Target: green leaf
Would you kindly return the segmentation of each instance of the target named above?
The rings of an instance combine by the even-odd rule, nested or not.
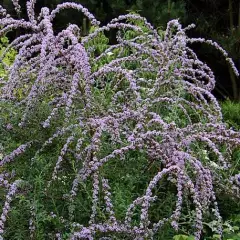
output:
[[[215,234],[213,235],[213,239],[221,239],[221,235]]]
[[[234,230],[238,231],[240,228],[237,226],[233,226],[233,230]]]
[[[189,236],[185,235],[175,235],[173,238],[173,240],[189,240]]]

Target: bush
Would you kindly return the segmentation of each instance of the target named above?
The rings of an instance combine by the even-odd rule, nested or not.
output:
[[[195,42],[205,42],[216,47],[231,65],[234,72],[238,73],[232,61],[221,47],[209,40],[188,38],[185,32],[194,25],[183,28],[177,20],[170,21],[162,37],[145,19],[138,15],[130,14],[118,17],[105,26],[99,28],[99,22],[82,5],[74,3],[63,3],[51,11],[45,7],[37,17],[34,11],[35,0],[26,3],[29,20],[18,20],[6,15],[6,10],[1,8],[0,34],[5,34],[10,29],[20,27],[26,29],[28,33],[17,38],[8,47],[17,50],[16,58],[8,71],[8,77],[2,79],[0,92],[3,117],[1,123],[3,142],[3,156],[0,163],[2,171],[0,181],[5,200],[0,221],[0,235],[6,239],[161,239],[172,238],[177,231],[194,235],[194,239],[198,240],[205,231],[205,221],[215,223],[214,233],[222,236],[222,221],[216,196],[227,188],[227,196],[239,199],[239,175],[230,165],[232,152],[240,145],[240,133],[227,128],[222,119],[221,108],[211,92],[215,84],[214,76],[210,68],[199,60],[188,44]],[[68,8],[78,9],[87,17],[93,26],[89,35],[82,37],[80,29],[75,25],[70,25],[58,34],[54,34],[52,22],[58,12]],[[110,46],[104,32],[116,30],[117,43]],[[18,1],[13,1],[16,10],[21,11]]]

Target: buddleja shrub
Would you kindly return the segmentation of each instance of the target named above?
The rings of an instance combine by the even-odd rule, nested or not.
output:
[[[19,212],[18,216],[29,221],[29,230],[24,228],[28,222],[22,222],[24,231],[29,231],[29,239],[153,239],[165,225],[170,223],[173,229],[180,230],[183,213],[188,209],[191,214],[190,223],[195,225],[191,231],[197,240],[202,235],[204,217],[215,219],[217,224],[216,233],[221,234],[221,219],[215,194],[220,189],[227,189],[232,196],[239,197],[239,177],[237,173],[226,179],[222,177],[230,169],[231,153],[240,143],[240,133],[227,128],[222,121],[221,110],[217,101],[211,93],[215,85],[214,74],[206,64],[199,60],[189,45],[196,42],[202,42],[216,47],[223,55],[238,77],[238,72],[232,61],[221,47],[209,40],[187,37],[186,31],[194,26],[183,28],[176,19],[169,22],[163,37],[143,18],[138,15],[128,14],[114,19],[105,26],[101,26],[92,14],[80,4],[67,2],[60,4],[52,11],[44,7],[37,16],[34,10],[36,0],[29,0],[27,6],[28,20],[13,19],[1,6],[0,34],[3,35],[12,29],[23,28],[27,33],[15,39],[8,47],[2,57],[11,49],[16,49],[17,55],[12,65],[5,69],[8,73],[8,80],[2,79],[0,93],[3,102],[13,102],[22,111],[19,127],[28,132],[32,125],[34,117],[40,104],[47,105],[49,113],[40,122],[40,131],[48,136],[50,129],[56,129],[55,133],[48,139],[29,136],[29,140],[4,156],[0,163],[2,171],[0,182],[5,194],[0,223],[0,235],[12,238],[7,231],[11,228],[13,212]],[[138,193],[131,197],[132,202],[123,214],[115,213],[118,208],[112,199],[117,195],[111,191],[114,181],[109,172],[122,162],[127,169],[129,163],[134,161],[135,168],[151,177],[142,185]],[[53,29],[53,21],[59,12],[69,8],[78,10],[87,17],[92,26],[91,31],[87,36],[82,37],[80,27],[71,24],[56,35]],[[152,208],[159,203],[159,185],[170,183],[176,200],[171,214],[167,216],[158,215]],[[109,46],[105,33],[115,30],[117,43]],[[17,13],[22,10],[17,0],[13,1]],[[52,155],[46,155],[46,151],[59,152],[57,158]],[[34,156],[29,149],[34,150]],[[122,180],[128,177],[124,174]]]

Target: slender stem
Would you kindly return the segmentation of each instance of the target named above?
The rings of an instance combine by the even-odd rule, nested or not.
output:
[[[85,18],[83,18],[83,22],[82,26],[83,36],[86,36],[87,34],[87,19]]]
[[[170,18],[171,12],[171,0],[168,0],[168,15]]]
[[[229,70],[231,82],[232,84],[233,98],[234,100],[238,100],[238,93],[237,80],[235,75],[232,70],[230,66],[229,65]]]
[[[232,34],[233,32],[234,27],[233,16],[233,9],[232,0],[229,0],[229,19],[230,23],[229,21],[230,25],[230,30]]]
[[[238,32],[240,35],[240,1],[239,1],[238,14]]]

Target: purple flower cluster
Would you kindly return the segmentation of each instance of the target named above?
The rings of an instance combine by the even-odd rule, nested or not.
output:
[[[238,72],[232,61],[219,45],[209,40],[190,38],[185,34],[193,25],[183,28],[177,19],[168,23],[163,40],[145,18],[133,14],[129,14],[113,19],[107,26],[99,27],[99,23],[87,9],[76,3],[63,3],[51,11],[44,7],[38,17],[33,9],[36,1],[31,0],[26,3],[29,20],[16,20],[5,14],[6,10],[0,7],[0,36],[11,29],[20,28],[28,29],[28,34],[19,37],[12,42],[8,49],[14,48],[19,52],[12,66],[8,69],[9,77],[0,90],[0,99],[14,99],[25,107],[21,123],[23,127],[33,107],[43,98],[54,108],[42,125],[49,128],[60,111],[64,111],[64,126],[43,144],[36,154],[40,154],[43,149],[61,136],[66,136],[66,141],[53,168],[52,178],[49,183],[56,180],[67,152],[71,150],[75,153],[77,172],[70,191],[70,199],[73,206],[81,183],[92,179],[92,212],[87,226],[82,226],[72,232],[70,239],[95,239],[96,233],[126,233],[133,239],[152,239],[165,223],[171,222],[173,228],[178,231],[183,205],[183,196],[191,199],[195,208],[194,219],[195,240],[200,240],[203,228],[203,217],[207,211],[212,210],[219,224],[218,234],[221,234],[221,219],[213,187],[216,182],[220,181],[217,169],[229,169],[229,158],[219,150],[224,143],[228,152],[240,145],[240,133],[228,129],[222,121],[221,109],[216,99],[211,93],[215,85],[215,79],[212,70],[198,58],[187,43],[200,42],[210,44],[221,52],[238,77]],[[149,163],[161,161],[161,166],[149,182],[144,194],[133,201],[126,212],[124,223],[116,218],[109,180],[100,174],[105,165],[117,159],[122,160],[133,150],[146,153]],[[176,206],[171,216],[152,222],[149,216],[149,209],[152,203],[157,200],[154,189],[165,176],[170,181],[176,184]],[[78,26],[72,24],[55,36],[52,22],[58,12],[68,8],[79,10],[86,16],[94,27],[93,33],[81,38],[81,31]],[[100,34],[117,28],[117,43],[109,47],[96,56],[92,50]],[[8,194],[1,219],[2,233],[12,195],[16,193],[16,185],[12,184]],[[1,160],[0,166],[4,166],[27,149],[28,143],[19,147]],[[101,195],[104,199],[106,222],[98,222],[97,218]],[[103,141],[106,132],[110,137],[111,153],[103,154],[102,147],[107,143]],[[239,195],[239,174],[229,180],[233,187],[233,191]],[[132,222],[136,207],[141,207],[140,222],[137,226]],[[24,96],[18,97],[16,89],[25,89]],[[32,218],[29,223],[31,232],[35,231]],[[127,38],[123,32],[132,32],[133,37]],[[20,11],[18,1],[13,1],[15,8]],[[61,239],[61,233],[57,232],[56,238]],[[0,181],[5,187],[10,183]],[[135,26],[134,21],[142,22]],[[112,59],[107,60],[110,52]],[[216,156],[210,161],[210,155]],[[201,148],[197,152],[195,146]],[[96,84],[102,88],[96,89]],[[101,94],[96,96],[96,90]],[[69,222],[73,225],[71,216]],[[105,81],[110,78],[110,82]],[[106,100],[106,95],[110,100]]]
[[[0,236],[1,238],[4,232],[4,226],[7,219],[7,216],[10,209],[10,204],[12,201],[14,196],[16,195],[18,188],[22,181],[20,180],[16,180],[10,185],[9,190],[6,196],[6,199],[4,205],[2,209],[2,213],[0,219]]]
[[[26,151],[28,147],[30,147],[32,143],[30,142],[28,142],[28,143],[20,145],[19,147],[14,150],[9,154],[5,156],[1,161],[0,159],[0,166],[3,166],[8,163],[14,160],[14,158],[15,158],[20,155]]]

